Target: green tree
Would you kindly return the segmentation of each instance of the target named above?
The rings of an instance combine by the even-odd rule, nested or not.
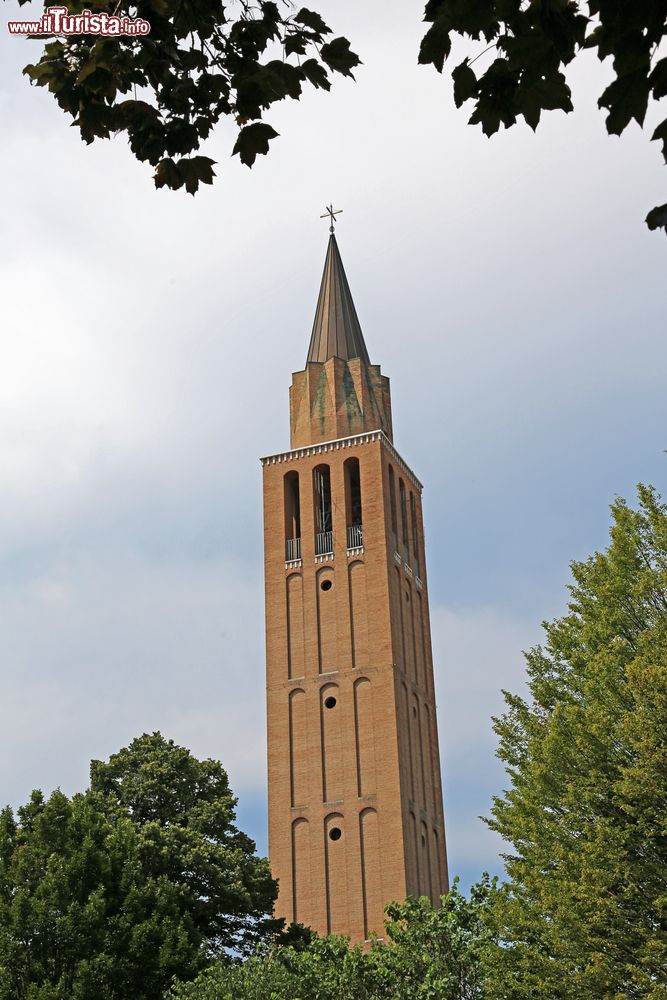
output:
[[[9,807],[0,814],[0,1000],[159,1000],[174,977],[191,979],[215,956],[229,950],[250,952],[277,928],[270,915],[277,890],[266,861],[256,856],[253,842],[235,827],[235,803],[223,767],[213,760],[198,761],[187,751],[156,734],[143,736],[105,762],[92,761],[90,789],[70,799],[58,790],[47,800],[37,791],[15,817]]]
[[[546,626],[546,645],[527,654],[530,698],[506,695],[508,710],[494,725],[500,740],[499,755],[506,763],[512,787],[494,802],[492,825],[512,846],[506,857],[508,892],[497,897],[496,913],[505,947],[496,953],[495,995],[511,998],[652,998],[667,998],[667,510],[653,490],[640,486],[638,510],[618,499],[612,506],[611,543],[606,551],[574,565],[569,614]]]
[[[483,1000],[492,951],[498,949],[493,922],[493,901],[498,890],[486,876],[467,898],[457,891],[456,883],[437,909],[425,898],[388,906],[384,940],[374,940],[368,953],[359,946],[350,948],[348,938],[338,937],[303,939],[298,947],[288,946],[274,947],[244,963],[220,963],[203,973],[195,982],[176,986],[172,994],[174,1000],[342,1000]]]

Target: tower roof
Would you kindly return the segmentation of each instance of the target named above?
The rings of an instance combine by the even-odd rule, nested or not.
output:
[[[347,360],[360,357],[365,363],[370,364],[370,358],[366,347],[335,236],[331,233],[329,241],[310,344],[306,363],[315,362],[325,362],[333,356]]]

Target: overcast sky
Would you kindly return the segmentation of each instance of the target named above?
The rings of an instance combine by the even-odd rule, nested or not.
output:
[[[251,171],[230,158],[234,132],[223,125],[204,151],[218,160],[216,183],[196,196],[154,189],[150,167],[136,163],[122,139],[86,147],[48,93],[30,86],[19,70],[36,56],[38,43],[7,36],[5,21],[18,15],[18,3],[3,3],[0,43],[0,174],[3,196],[0,250],[0,800],[18,805],[37,787],[73,792],[86,786],[89,759],[106,757],[142,732],[158,729],[198,754],[222,759],[238,795],[240,824],[267,850],[260,455],[287,448],[290,374],[304,365],[326,245],[326,224],[317,218],[331,198],[340,208],[339,243],[369,351],[392,381],[396,446],[423,482],[450,869],[468,883],[483,870],[499,871],[498,842],[479,820],[505,782],[489,720],[502,706],[501,689],[522,689],[523,651],[541,639],[540,622],[564,611],[570,562],[606,545],[609,502],[618,494],[630,497],[638,480],[665,487],[665,270],[667,241],[642,224],[648,209],[666,199],[659,147],[635,126],[621,140],[607,136],[595,102],[610,72],[589,55],[571,73],[576,111],[547,118],[535,136],[523,125],[488,140],[454,107],[448,78],[416,64],[421,6],[388,0],[329,0],[316,6],[363,57],[356,81],[337,80],[330,95],[314,92],[270,112],[279,137]]]

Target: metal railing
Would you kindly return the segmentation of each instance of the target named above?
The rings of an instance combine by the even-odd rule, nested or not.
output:
[[[347,528],[347,550],[354,549],[363,547],[363,528],[361,524],[354,525]]]
[[[301,559],[301,538],[292,538],[286,540],[285,553],[285,558],[287,562],[297,561]]]
[[[333,555],[333,531],[326,531],[315,534],[315,552],[316,556],[327,555]]]

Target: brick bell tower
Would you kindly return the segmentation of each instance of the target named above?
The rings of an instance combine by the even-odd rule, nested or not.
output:
[[[310,926],[321,934],[348,934],[355,943],[383,931],[383,908],[389,901],[425,895],[436,901],[448,886],[420,483],[393,445],[389,379],[370,361],[335,238],[332,217],[329,244],[305,369],[294,374],[290,394],[291,450],[263,458],[267,676],[269,816],[269,854],[273,874],[279,881],[278,916]]]

